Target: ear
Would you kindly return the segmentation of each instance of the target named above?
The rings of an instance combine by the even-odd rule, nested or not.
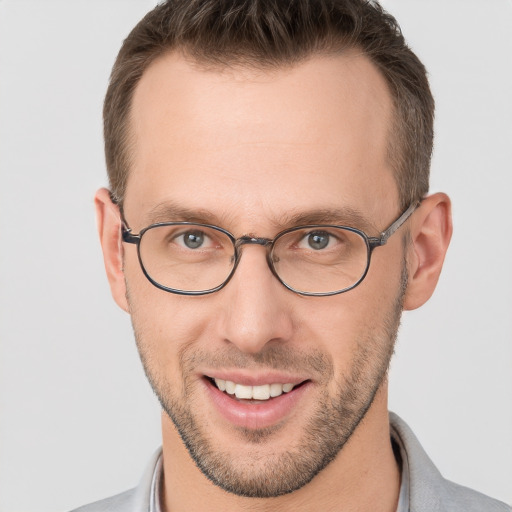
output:
[[[436,193],[424,199],[411,219],[411,226],[410,230],[411,242],[408,248],[408,285],[404,300],[404,310],[412,310],[421,306],[430,298],[433,293],[439,278],[452,233],[451,204],[449,197],[442,193]]]
[[[111,290],[112,295],[117,304],[128,313],[129,309],[126,297],[126,289],[123,268],[123,249],[121,235],[121,224],[119,208],[111,200],[110,193],[107,189],[103,188],[98,190],[95,196],[95,206],[97,221],[97,226],[103,253],[105,267]]]

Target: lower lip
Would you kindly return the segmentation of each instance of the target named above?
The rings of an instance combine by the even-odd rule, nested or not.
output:
[[[230,397],[233,396],[219,390],[208,378],[203,379],[206,389],[214,404],[223,417],[229,421],[233,425],[250,429],[258,429],[267,428],[275,425],[286,418],[293,410],[299,401],[309,389],[312,384],[308,381],[289,392],[259,403],[239,401]]]

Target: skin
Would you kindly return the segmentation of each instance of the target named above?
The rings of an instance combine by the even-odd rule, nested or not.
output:
[[[298,490],[275,498],[250,498],[227,492],[207,478],[195,465],[170,417],[163,412],[162,421],[165,478],[163,494],[166,510],[322,510],[395,511],[401,478],[390,444],[385,374],[398,324],[397,303],[410,310],[422,305],[434,291],[451,234],[450,201],[444,193],[427,197],[399,233],[374,252],[369,273],[359,286],[345,294],[321,298],[299,296],[285,289],[269,271],[262,246],[245,246],[239,267],[227,286],[213,295],[185,297],[161,291],[149,283],[140,270],[135,247],[121,244],[119,212],[104,188],[96,194],[98,224],[107,273],[115,301],[130,314],[146,371],[165,407],[188,411],[217,453],[223,453],[237,471],[254,479],[265,470],[265,462],[278,460],[285,452],[308,451],[303,439],[321,405],[340,397],[362,355],[366,356],[358,395],[368,398],[361,422],[352,426],[348,441],[329,464]],[[271,238],[287,226],[291,215],[320,210],[350,208],[361,213],[358,227],[374,237],[400,214],[396,184],[387,157],[387,137],[392,115],[392,103],[384,80],[366,57],[351,52],[335,57],[315,56],[289,69],[258,71],[238,67],[206,70],[177,54],[167,54],[149,66],[136,89],[132,110],[133,158],[124,205],[125,217],[135,233],[156,220],[181,220],[165,217],[161,204],[209,211],[210,221],[231,231],[236,237],[248,234]],[[269,368],[265,356],[273,351],[284,368],[286,357],[295,354],[298,368],[310,381],[307,391],[270,434],[256,438],[254,429],[241,429],[230,424],[212,404],[201,383],[203,375],[214,366],[261,378]],[[321,376],[306,362],[311,354],[322,354],[331,372]],[[404,266],[408,277],[406,290],[400,293]],[[404,248],[403,238],[408,229],[411,243]],[[244,369],[234,368],[234,360],[242,361]],[[338,436],[335,424],[328,427]]]

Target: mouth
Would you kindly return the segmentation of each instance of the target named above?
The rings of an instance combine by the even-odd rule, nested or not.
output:
[[[215,416],[219,414],[229,425],[246,429],[255,430],[271,427],[283,426],[293,417],[304,413],[304,408],[313,406],[312,392],[316,387],[313,381],[304,377],[275,372],[261,373],[257,375],[237,370],[228,371],[214,371],[203,374],[201,380]]]
[[[237,383],[233,381],[205,376],[208,381],[220,391],[228,395],[232,398],[238,401],[242,401],[250,403],[258,403],[268,401],[290,392],[304,385],[308,380],[297,383],[273,383],[253,386]]]

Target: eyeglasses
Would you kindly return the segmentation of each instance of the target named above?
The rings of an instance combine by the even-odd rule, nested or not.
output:
[[[255,244],[267,248],[267,263],[274,276],[288,289],[299,294],[309,296],[328,296],[342,293],[352,289],[362,282],[368,272],[372,252],[377,247],[385,245],[387,241],[411,215],[418,206],[418,202],[412,204],[378,237],[369,237],[362,231],[352,227],[333,225],[312,225],[292,227],[281,232],[273,239],[244,236],[237,238],[223,228],[213,225],[188,222],[167,222],[153,224],[141,230],[139,234],[134,234],[122,218],[122,238],[124,242],[137,245],[139,261],[144,274],[153,285],[168,292],[185,295],[201,295],[213,293],[223,288],[233,276],[241,257],[243,245]]]

